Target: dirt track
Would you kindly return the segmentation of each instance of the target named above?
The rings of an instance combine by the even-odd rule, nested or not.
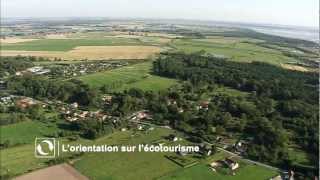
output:
[[[39,170],[14,178],[16,180],[87,180],[89,179],[81,174],[71,166],[67,164],[61,164],[59,165],[52,166],[44,169]]]

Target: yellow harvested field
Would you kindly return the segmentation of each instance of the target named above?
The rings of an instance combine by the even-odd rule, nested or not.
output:
[[[69,35],[65,34],[49,34],[44,37],[47,39],[71,39],[67,37]]]
[[[172,34],[158,33],[147,33],[147,36],[155,37],[159,37],[172,38],[181,38],[184,36]]]
[[[310,70],[310,69],[300,66],[296,65],[282,64],[281,65],[282,67],[286,69],[298,71],[305,72],[309,72]]]
[[[9,50],[1,51],[1,56],[15,56],[19,55],[24,56],[31,56],[44,57],[52,59],[55,58],[59,58],[67,60],[75,60],[84,59],[93,60],[116,59],[145,59],[161,51],[161,48],[154,46],[80,46],[68,52],[52,51],[15,51]]]
[[[15,38],[6,38],[4,39],[0,39],[0,43],[3,44],[1,43],[6,44],[11,44],[25,42],[37,40],[39,39],[29,39]]]
[[[161,43],[167,43],[171,42],[171,39],[167,38],[160,38],[159,41]]]

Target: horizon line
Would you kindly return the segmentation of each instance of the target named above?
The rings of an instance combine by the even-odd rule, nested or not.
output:
[[[32,17],[34,16],[26,17],[16,16],[13,16],[9,17],[0,17],[1,21],[4,19],[8,18],[25,19],[51,19],[49,18],[55,19],[59,19],[76,18],[80,19],[93,18],[97,18],[114,19],[143,20],[179,20],[190,21],[209,22],[227,23],[234,24],[250,24],[264,26],[284,26],[291,27],[310,28],[318,30],[319,30],[320,26],[320,25],[314,26],[305,25],[287,24],[274,24],[266,22],[251,22],[239,21],[217,20],[201,19],[181,18],[166,18],[146,17],[122,17],[102,16],[50,16]]]

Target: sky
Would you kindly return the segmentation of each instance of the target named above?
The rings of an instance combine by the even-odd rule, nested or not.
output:
[[[209,20],[216,21],[225,21],[251,23],[269,24],[290,25],[315,27],[319,27],[319,0],[1,0],[1,18],[5,17],[85,17],[136,18],[152,18],[175,19]]]

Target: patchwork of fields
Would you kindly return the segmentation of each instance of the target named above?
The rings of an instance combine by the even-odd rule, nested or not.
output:
[[[2,56],[17,56],[15,55],[46,57],[50,59],[57,58],[68,60],[73,60],[86,59],[91,60],[114,59],[145,59],[157,54],[162,51],[169,50],[174,50],[183,51],[188,53],[201,51],[203,50],[213,55],[218,56],[225,57],[235,61],[245,62],[258,61],[266,62],[284,67],[284,68],[301,71],[308,71],[308,69],[298,66],[293,67],[286,64],[298,61],[294,58],[286,56],[279,48],[268,48],[257,45],[264,42],[263,40],[248,38],[213,36],[207,36],[201,39],[183,38],[181,36],[157,33],[146,33],[130,35],[128,33],[116,32],[96,32],[82,33],[64,34],[50,35],[43,37],[29,37],[24,39],[20,38],[10,38],[1,40],[1,52]],[[294,49],[289,51],[295,51]]]
[[[158,37],[140,37],[136,38],[130,37],[120,37],[114,36],[106,37],[101,34],[91,34],[86,37],[81,36],[72,38],[62,35],[51,35],[43,39],[27,39],[17,38],[1,39],[1,56],[15,56],[19,55],[24,56],[30,56],[45,57],[50,59],[59,58],[66,60],[71,60],[86,59],[90,60],[121,59],[145,59],[160,52],[162,48],[162,44],[168,43],[171,39]]]

